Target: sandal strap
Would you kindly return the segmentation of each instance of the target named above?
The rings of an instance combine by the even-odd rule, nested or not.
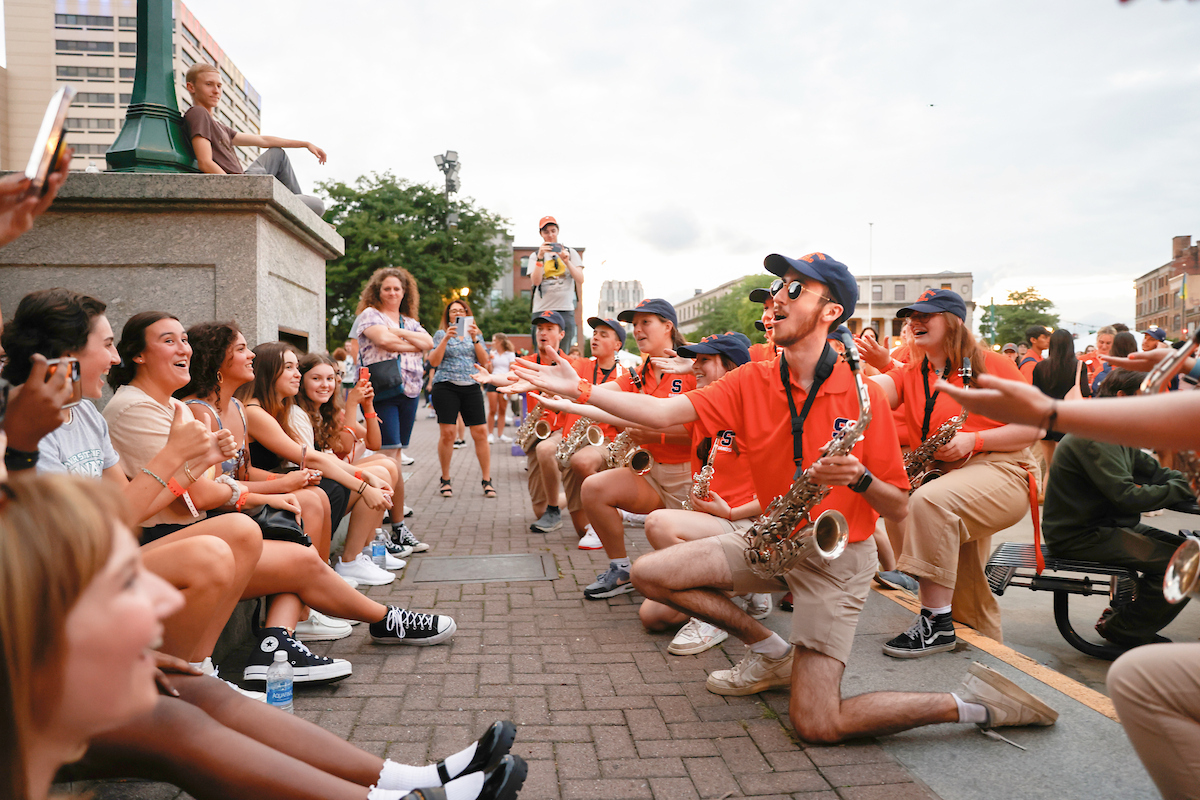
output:
[[[451,486],[451,479],[445,478],[439,478],[440,484],[442,486]]]

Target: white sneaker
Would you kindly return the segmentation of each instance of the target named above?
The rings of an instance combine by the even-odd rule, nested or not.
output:
[[[495,438],[494,434],[490,433],[489,433],[487,438],[488,444],[494,444],[495,442]]]
[[[513,442],[513,438],[503,434],[499,438],[500,442],[509,443]]]
[[[719,644],[728,638],[727,632],[706,622],[693,617],[680,629],[668,647],[668,652],[674,655],[692,655],[701,653]]]
[[[963,701],[984,705],[988,712],[988,721],[979,725],[984,728],[1007,726],[1047,726],[1055,724],[1058,713],[1037,697],[1023,690],[1012,681],[995,670],[976,661],[968,667],[968,673],[958,694]]]
[[[604,548],[601,540],[590,524],[586,527],[584,536],[580,538],[578,545],[578,549],[585,550],[600,550]]]
[[[352,588],[356,589],[359,585],[358,581],[353,578],[339,573],[339,577],[345,582]],[[337,562],[335,559],[335,565]]]
[[[772,659],[753,651],[748,650],[744,659],[730,669],[715,671],[709,675],[705,687],[712,693],[727,696],[742,696],[759,693],[771,688],[790,686],[792,663],[794,648],[789,648],[788,654],[783,659]]]
[[[407,562],[400,558],[396,557],[385,551],[384,555],[385,559],[384,569],[389,571],[405,569]],[[370,552],[370,546],[363,549],[362,555],[366,557],[374,567],[376,566]]]
[[[349,622],[322,614],[314,609],[310,609],[309,617],[295,625],[294,637],[301,641],[332,641],[351,636],[352,628]]]
[[[250,699],[266,703],[266,693],[243,689],[230,681],[224,681],[230,688],[242,695]],[[219,674],[219,669],[215,667],[210,657],[206,657],[201,667],[201,671],[206,675],[221,680]]]
[[[426,417],[431,419],[436,417],[436,410],[430,407],[426,415]]]
[[[404,513],[403,516],[406,518],[413,516],[414,511],[412,507],[404,505],[403,509]]]
[[[625,524],[640,527],[644,527],[645,520],[647,515],[639,514],[635,514],[628,512],[623,509],[619,509],[623,520]]]
[[[401,465],[406,466],[411,465],[415,463],[415,459],[401,451],[400,457],[400,461]]]
[[[773,601],[771,593],[754,593],[745,595],[745,610],[748,615],[756,620],[760,620],[766,617],[771,613],[773,606]]]
[[[379,568],[374,564],[369,556],[360,553],[351,562],[346,562],[339,559],[334,565],[334,569],[340,576],[353,578],[361,585],[374,586],[390,584],[395,580],[395,574]]]

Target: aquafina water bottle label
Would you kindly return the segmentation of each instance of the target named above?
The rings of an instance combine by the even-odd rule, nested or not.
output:
[[[273,706],[283,708],[290,706],[293,701],[293,683],[287,680],[269,681],[267,688],[267,703]]]

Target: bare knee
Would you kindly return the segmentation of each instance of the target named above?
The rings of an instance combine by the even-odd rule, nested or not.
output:
[[[639,606],[639,619],[647,631],[658,632],[670,630],[678,626],[681,622],[686,621],[686,616],[666,605],[653,600],[646,600]]]
[[[192,586],[215,590],[222,593],[230,588],[234,582],[237,564],[234,552],[228,543],[214,536],[202,535],[193,538],[189,545],[189,555],[187,572]]]
[[[473,439],[477,443],[483,443],[486,439],[486,428],[482,425],[474,425],[469,428]]]
[[[238,563],[248,560],[256,564],[261,555],[263,544],[262,532],[257,523],[247,515],[240,513],[222,514],[218,523],[223,531],[221,538],[227,543]]]
[[[664,551],[656,551],[642,556],[633,562],[631,569],[631,579],[636,589],[648,598],[657,599],[661,597],[671,588],[668,584],[672,570],[669,558]]]
[[[662,509],[650,513],[645,520],[644,527],[646,537],[651,546],[656,550],[661,550],[678,543],[679,539],[674,533],[669,522],[669,516],[662,513]]]
[[[838,720],[825,718],[806,709],[800,709],[793,704],[789,710],[789,718],[798,737],[808,745],[831,745],[844,741],[846,737],[837,724]]]

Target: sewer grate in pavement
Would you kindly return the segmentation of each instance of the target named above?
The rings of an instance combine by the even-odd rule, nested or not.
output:
[[[552,553],[536,554],[515,554],[443,557],[423,557],[410,561],[407,577],[412,582],[468,583],[551,580],[559,578],[557,565]]]

